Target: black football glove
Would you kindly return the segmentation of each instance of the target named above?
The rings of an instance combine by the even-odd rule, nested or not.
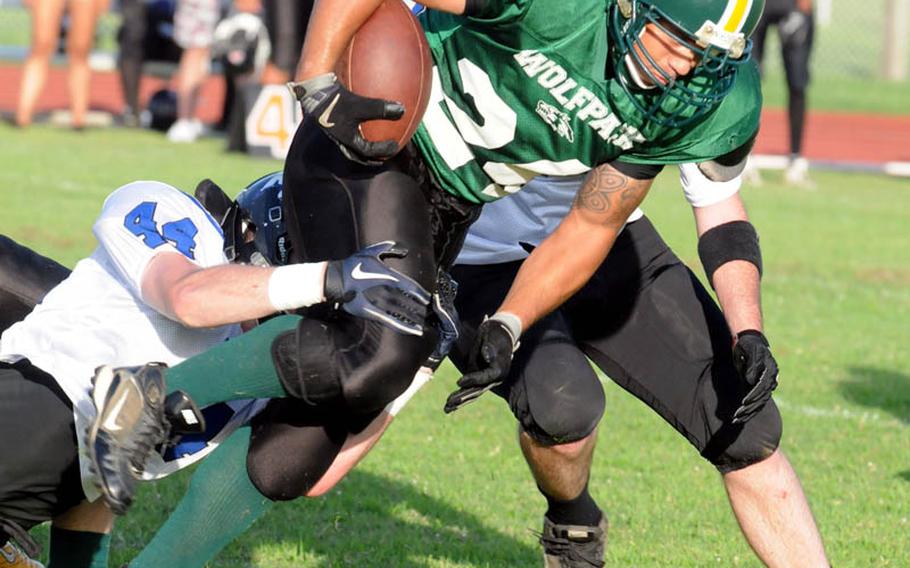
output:
[[[739,374],[750,388],[749,392],[745,396],[733,416],[733,423],[744,423],[752,418],[761,410],[771,397],[772,393],[778,384],[778,366],[771,352],[768,341],[762,333],[756,330],[746,330],[737,334],[737,339],[733,352],[734,366]]]
[[[380,160],[394,155],[398,149],[396,141],[390,140],[375,142],[365,140],[360,130],[360,124],[366,121],[379,119],[398,120],[404,115],[404,107],[400,103],[378,99],[366,98],[351,92],[340,83],[334,73],[326,73],[298,83],[289,83],[289,86],[300,103],[305,116],[312,115],[318,124],[339,147],[346,157],[357,162],[370,165],[378,164]]]
[[[444,411],[449,414],[464,405],[474,401],[484,393],[500,384],[507,376],[509,372],[513,353],[517,346],[517,340],[506,324],[495,317],[486,320],[478,327],[478,334],[469,357],[469,368],[475,369],[459,379],[457,384],[460,388],[450,394],[445,404]]]
[[[396,247],[392,240],[373,244],[342,260],[329,262],[327,266],[324,293],[327,301],[337,304],[349,314],[378,322],[403,334],[422,335],[431,296],[421,285],[405,275],[391,268],[382,261],[386,258],[403,258],[407,253],[406,249]]]

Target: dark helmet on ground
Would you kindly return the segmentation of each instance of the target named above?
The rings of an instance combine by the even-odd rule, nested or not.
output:
[[[167,89],[159,89],[152,94],[147,102],[148,126],[152,129],[162,131],[167,131],[170,127],[178,118],[178,109],[177,96],[174,91]]]
[[[749,60],[752,44],[750,39],[764,8],[765,0],[615,0],[610,10],[608,27],[612,45],[612,60],[616,75],[623,88],[647,120],[669,127],[681,127],[713,110],[733,87],[737,67]],[[694,52],[698,59],[698,65],[685,77],[675,78],[662,71],[645,49],[641,37],[647,24],[652,24]],[[648,85],[642,85],[642,78]]]
[[[252,182],[232,200],[215,184],[209,180],[203,180],[196,189],[195,196],[219,223],[224,234],[224,249],[227,259],[232,262],[268,266],[276,266],[288,264],[290,256],[290,245],[283,216],[282,202],[283,171],[268,174]],[[248,234],[252,234],[252,240],[248,241]]]

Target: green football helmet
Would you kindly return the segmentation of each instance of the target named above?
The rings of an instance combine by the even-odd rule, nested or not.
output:
[[[711,111],[733,87],[736,69],[750,58],[752,44],[750,39],[764,8],[765,0],[614,0],[609,17],[609,29],[612,45],[612,61],[616,75],[623,89],[647,121],[670,127],[683,127]],[[684,77],[675,77],[660,68],[644,47],[641,37],[647,24],[652,24],[677,41],[693,51],[698,58],[697,66]]]

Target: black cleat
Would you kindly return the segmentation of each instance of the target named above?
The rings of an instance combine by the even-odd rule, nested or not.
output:
[[[160,363],[152,363],[144,366],[115,368],[104,366],[97,368],[94,380],[93,400],[98,414],[89,428],[88,441],[89,454],[99,487],[107,504],[115,514],[123,515],[132,503],[137,481],[148,459],[157,446],[166,441],[168,433],[168,426],[165,416],[165,382],[163,370],[167,367]]]
[[[607,537],[608,522],[606,515],[602,515],[601,521],[595,526],[557,525],[544,516],[544,528],[539,540],[544,549],[544,568],[600,568],[604,566],[604,553]]]

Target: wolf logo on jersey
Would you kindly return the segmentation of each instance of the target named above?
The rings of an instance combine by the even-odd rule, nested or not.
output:
[[[568,115],[555,107],[543,101],[538,101],[536,112],[551,128],[561,136],[570,142],[574,142],[575,138],[574,132],[571,127]]]

